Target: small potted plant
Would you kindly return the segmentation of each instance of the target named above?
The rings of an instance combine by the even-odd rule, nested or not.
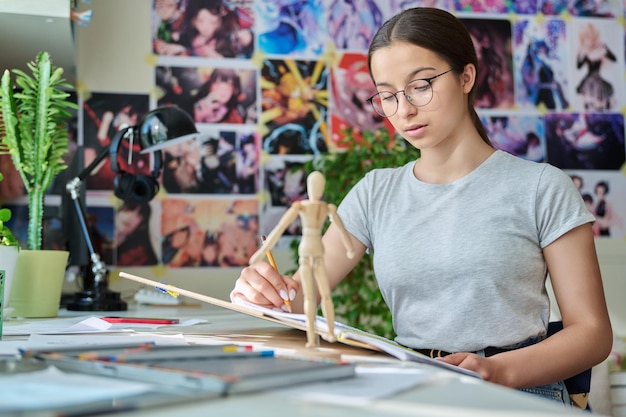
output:
[[[376,168],[397,167],[419,158],[420,151],[409,145],[401,138],[392,134],[385,126],[375,131],[364,130],[359,134],[352,128],[345,129],[343,138],[339,144],[340,150],[322,155],[305,163],[306,172],[317,170],[323,173],[326,181],[324,200],[338,205],[352,187],[369,171]],[[371,254],[365,254],[356,266],[334,290],[332,294],[337,320],[358,328],[389,338],[395,337],[392,325],[391,314],[379,290],[374,272]],[[298,258],[298,240],[291,242],[292,255],[296,265]]]
[[[25,293],[20,296],[25,304],[34,298],[38,305],[35,311],[21,313],[26,317],[42,317],[55,315],[60,301],[55,299],[56,307],[46,307],[40,298],[51,292],[60,296],[68,251],[43,251],[42,247],[44,196],[58,173],[67,168],[63,158],[67,152],[69,143],[67,126],[71,118],[70,109],[78,109],[78,104],[68,101],[70,85],[62,78],[63,69],[52,65],[51,58],[48,52],[40,52],[34,61],[28,63],[30,74],[18,69],[5,70],[0,80],[0,155],[9,154],[24,184],[28,199],[28,220],[26,250],[20,251],[16,268],[10,305],[15,308],[17,313],[19,301],[15,299],[18,287],[29,288],[30,293]],[[41,264],[45,268],[42,272],[24,271],[24,279],[41,278],[44,282],[35,284],[22,282],[21,270]],[[51,269],[54,264],[62,265],[61,278],[56,278]],[[32,256],[50,256],[54,259],[31,259]],[[30,288],[35,288],[42,293],[34,294]],[[51,288],[52,282],[59,279],[60,282]]]

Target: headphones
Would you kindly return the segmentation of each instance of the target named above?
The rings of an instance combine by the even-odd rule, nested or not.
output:
[[[162,165],[162,152],[153,152],[154,158],[151,175],[136,175],[120,170],[118,159],[118,153],[120,145],[125,136],[129,136],[130,152],[132,152],[132,147],[133,137],[135,132],[133,127],[126,127],[117,132],[111,143],[109,150],[111,169],[115,173],[114,186],[114,193],[116,197],[124,201],[131,199],[136,202],[141,203],[149,202],[155,197],[159,190],[158,178]]]

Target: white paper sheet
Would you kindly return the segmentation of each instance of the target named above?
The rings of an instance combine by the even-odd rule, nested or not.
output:
[[[143,383],[117,379],[114,384],[110,378],[79,374],[65,373],[54,367],[49,367],[44,370],[14,374],[0,375],[0,412],[19,410],[36,410],[82,404],[93,401],[104,400],[116,397],[127,397],[151,391],[151,385]]]

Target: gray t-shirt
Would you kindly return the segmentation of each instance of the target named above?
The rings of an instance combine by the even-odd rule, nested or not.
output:
[[[429,184],[417,180],[413,174],[414,161],[400,168],[374,169],[357,183],[341,203],[338,212],[347,229],[373,253],[375,273],[384,298],[391,309],[398,343],[415,348],[431,348],[449,351],[476,351],[488,346],[505,347],[533,337],[545,335],[549,314],[549,300],[545,287],[547,269],[542,250],[569,230],[594,220],[569,176],[553,166],[524,160],[497,150],[482,164],[466,176],[448,184]]]

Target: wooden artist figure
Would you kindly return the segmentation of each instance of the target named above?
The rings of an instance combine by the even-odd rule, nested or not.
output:
[[[350,238],[340,218],[337,214],[335,205],[322,201],[325,184],[325,178],[319,171],[313,171],[307,178],[307,187],[308,199],[294,202],[285,213],[259,249],[250,259],[250,264],[260,261],[272,248],[290,224],[299,216],[302,224],[302,236],[298,249],[299,265],[297,273],[302,285],[304,300],[303,308],[306,316],[307,330],[307,340],[306,347],[315,347],[319,345],[319,339],[315,332],[315,323],[317,306],[314,282],[320,294],[322,312],[328,323],[328,329],[323,338],[333,343],[336,339],[334,333],[334,310],[326,268],[324,261],[324,248],[322,242],[322,232],[327,218],[339,228],[348,258],[353,258],[354,252]]]

